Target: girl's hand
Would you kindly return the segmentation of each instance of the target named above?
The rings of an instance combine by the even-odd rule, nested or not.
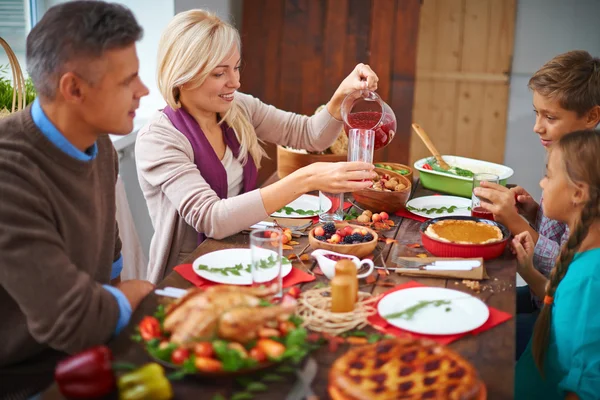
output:
[[[525,275],[534,269],[533,262],[533,257],[535,245],[532,237],[529,232],[525,231],[515,236],[512,241],[511,246],[513,252],[517,258],[517,272],[522,275]]]
[[[348,94],[358,90],[365,90],[376,91],[378,86],[378,77],[372,69],[367,65],[360,63],[354,69],[341,83],[327,105],[328,112],[336,119],[341,120],[340,106],[343,100]]]
[[[372,185],[372,180],[377,174],[373,171],[374,165],[369,163],[361,162],[343,162],[331,163],[317,162],[297,170],[307,177],[306,178],[309,182],[309,191],[316,190],[332,193],[339,193],[352,192],[367,188]]]
[[[526,190],[519,186],[517,186],[510,189],[510,191],[514,194],[518,209],[520,214],[524,216],[530,223],[534,224],[536,219],[539,206],[537,202],[533,198]]]

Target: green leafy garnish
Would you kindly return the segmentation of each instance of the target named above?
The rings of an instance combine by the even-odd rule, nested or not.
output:
[[[250,368],[256,365],[257,361],[251,358],[242,356],[240,352],[234,349],[229,348],[227,342],[221,340],[217,340],[212,342],[215,353],[219,359],[222,363],[223,370],[228,371],[234,371],[246,368]]]
[[[445,212],[448,213],[452,213],[457,210],[461,210],[465,209],[470,211],[472,207],[460,207],[454,206],[454,205],[449,207],[443,206],[438,208],[434,207],[426,208],[417,208],[410,206],[407,205],[406,208],[410,211],[420,212],[428,214],[434,214],[432,213],[441,214]]]
[[[250,392],[262,392],[267,390],[268,388],[264,383],[258,382],[252,382],[246,386],[246,390]]]
[[[288,365],[283,364],[276,369],[276,372],[283,373],[294,373],[296,370],[292,367]]]
[[[254,398],[253,394],[248,392],[238,392],[234,394],[233,394],[230,400],[249,400]]]
[[[277,211],[279,213],[284,213],[288,215],[295,213],[301,215],[316,215],[320,212],[317,210],[311,210],[295,209],[291,207],[287,206]]]
[[[300,327],[304,321],[303,320],[302,318],[294,314],[290,316],[289,321],[293,323],[296,327]]]
[[[213,396],[211,400],[228,400],[221,394],[217,394]]]
[[[349,212],[344,216],[344,220],[353,220],[357,219],[360,215],[357,211],[353,210]]]
[[[147,351],[150,355],[163,361],[170,362],[171,358],[171,355],[176,348],[177,350],[177,345],[173,343],[169,343],[161,347],[159,339],[152,339],[146,343],[146,347]]]
[[[451,300],[434,300],[430,301],[426,300],[421,300],[416,304],[402,311],[384,316],[385,319],[394,319],[399,318],[407,320],[411,320],[417,312],[431,305],[438,307],[444,305],[451,304]]]
[[[173,373],[169,374],[168,379],[171,380],[177,380],[181,379],[187,375],[195,374],[197,371],[195,364],[195,359],[196,357],[193,353],[190,357],[185,360],[180,368]]]
[[[270,373],[269,374],[265,374],[262,378],[263,381],[266,382],[280,382],[285,380],[286,379],[281,376],[276,374]]]
[[[375,167],[380,168],[386,169],[400,174],[403,175],[408,175],[410,171],[405,169],[396,169],[388,165],[380,164],[376,164],[378,163],[374,164]]]
[[[232,275],[241,276],[241,272],[242,270],[249,274],[251,271],[252,264],[247,264],[244,268],[243,264],[239,263],[232,267],[218,268],[212,268],[205,265],[199,264],[196,268],[201,271],[206,271],[210,273],[219,273],[225,276]],[[268,269],[274,267],[276,264],[276,260],[275,256],[271,255],[267,258],[263,259],[259,261],[258,267],[262,269]],[[291,263],[291,261],[285,257],[281,257],[281,263],[282,265]]]
[[[432,170],[443,173],[451,175],[459,176],[464,177],[471,178],[475,175],[472,171],[458,167],[450,167],[450,169],[446,170],[440,166],[435,157],[431,157],[433,158],[428,159],[427,163],[431,166]]]
[[[307,330],[300,328],[298,328],[293,330],[288,333],[285,339],[285,345],[287,349],[293,346],[298,346],[298,347],[302,346],[305,342],[307,337]]]

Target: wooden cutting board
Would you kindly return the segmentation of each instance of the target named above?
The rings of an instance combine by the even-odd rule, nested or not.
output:
[[[402,271],[396,271],[396,273],[406,276],[421,276],[457,279],[478,280],[490,279],[486,272],[483,258],[473,258],[480,261],[481,265],[468,271],[431,271],[414,269],[409,271],[404,270]],[[436,261],[461,260],[461,258],[442,258],[430,257],[426,258],[410,257],[400,257],[404,259],[418,261],[426,265]],[[401,267],[392,262],[392,265],[388,265],[388,268]]]

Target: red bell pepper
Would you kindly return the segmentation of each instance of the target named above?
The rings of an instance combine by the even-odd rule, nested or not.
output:
[[[428,164],[424,164],[423,167],[423,169],[429,170],[433,170],[433,168]]]
[[[139,331],[141,336],[145,341],[149,341],[152,339],[161,337],[161,332],[160,323],[157,318],[151,316],[147,316],[142,319],[139,325]]]
[[[112,367],[113,356],[109,348],[105,346],[97,346],[81,352],[59,362],[55,370],[55,379],[62,394],[67,397],[75,399],[94,398],[102,397],[112,392],[115,387],[116,382]]]

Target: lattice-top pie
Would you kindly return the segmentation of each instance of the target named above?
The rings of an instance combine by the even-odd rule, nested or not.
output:
[[[450,219],[440,221],[429,225],[424,233],[434,239],[457,244],[486,244],[503,240],[503,232],[496,226],[480,222],[469,220],[456,220]]]
[[[328,391],[333,400],[367,400],[424,399],[477,400],[483,395],[484,388],[474,368],[457,353],[430,340],[417,340],[401,338],[386,340],[373,344],[353,348],[335,361],[330,371]]]

